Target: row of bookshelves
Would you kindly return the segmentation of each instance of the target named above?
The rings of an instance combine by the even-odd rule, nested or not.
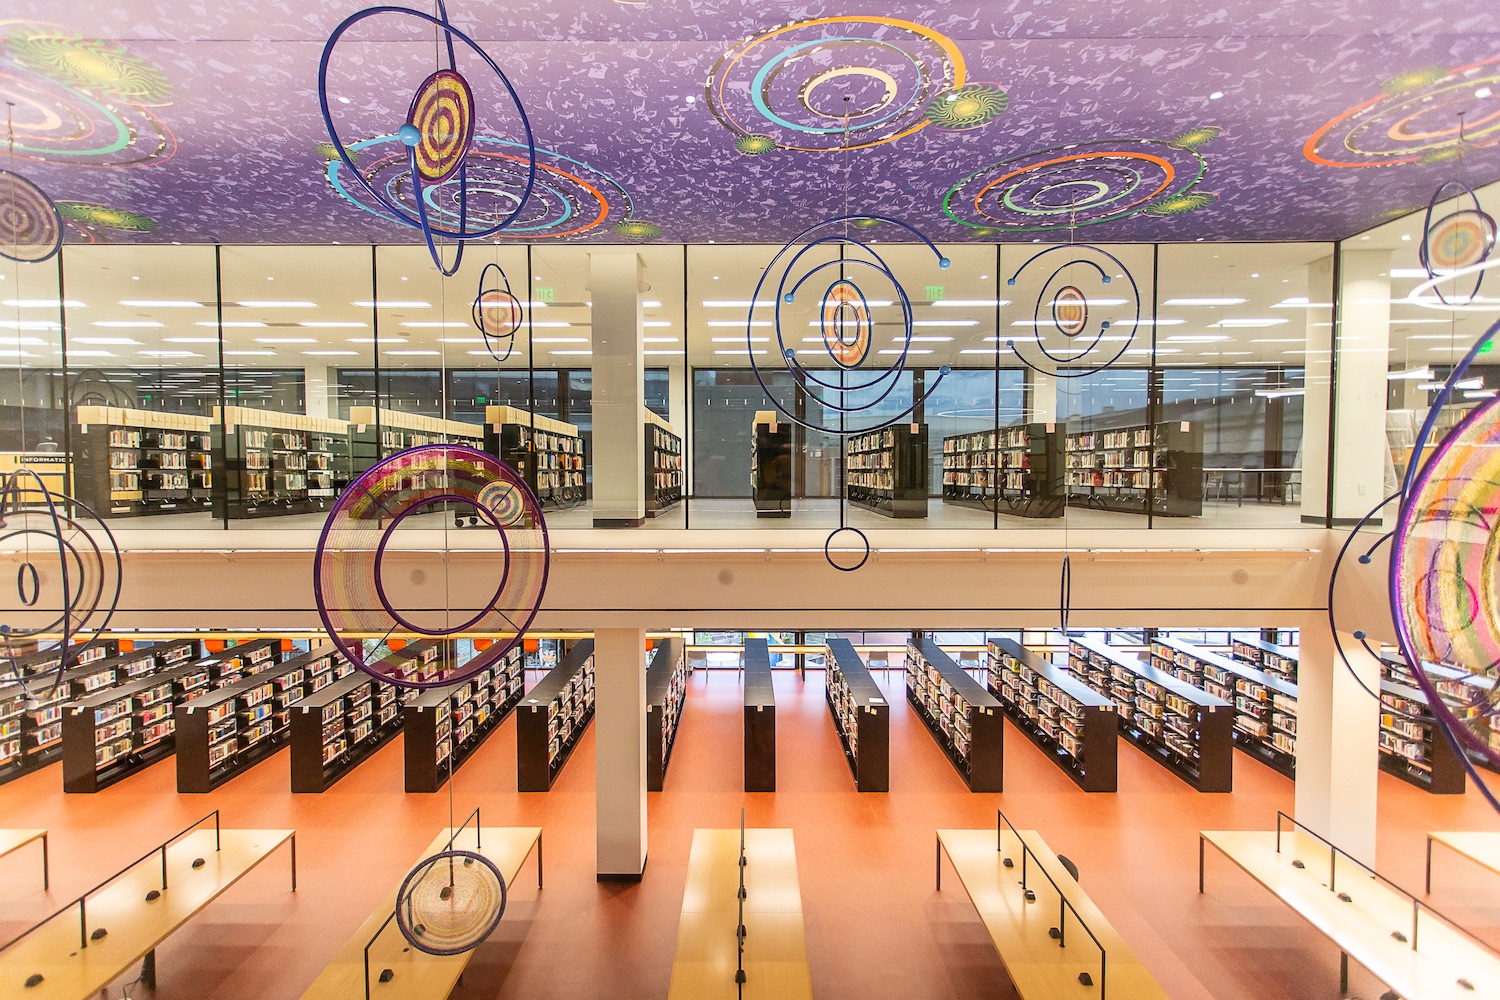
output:
[[[925,424],[899,424],[850,439],[845,461],[846,495],[850,503],[893,518],[922,518],[927,516],[929,470],[928,461],[927,428]]]
[[[587,497],[585,443],[574,425],[508,406],[488,406],[484,434],[484,448],[517,469],[532,487],[543,507],[561,509],[581,504]]]
[[[826,699],[858,790],[864,792],[889,791],[889,706],[865,664],[847,638],[830,638],[826,646]]]
[[[1063,509],[1062,446],[1065,427],[1059,424],[1030,423],[943,438],[943,502],[1030,517],[1057,517]]]
[[[594,716],[594,644],[592,639],[577,641],[557,665],[534,686],[522,704],[517,716],[518,760],[518,790],[523,791],[548,791]]]
[[[1072,674],[1012,640],[991,640],[988,650],[988,684],[1015,725],[1085,791],[1117,791],[1119,717],[1114,700],[1096,692]]]
[[[744,791],[749,792],[774,792],[776,788],[776,704],[768,641],[763,638],[746,638],[744,652],[744,728],[743,739]]]
[[[906,657],[907,698],[973,793],[1003,791],[1003,719],[1000,702],[932,641],[908,641]]]
[[[519,645],[472,677],[450,687],[436,688],[409,694],[402,703],[405,756],[405,790],[409,792],[435,792],[475,752],[521,700],[524,693],[524,654]]]
[[[778,419],[776,411],[757,411],[752,424],[750,467],[752,499],[758,518],[785,518],[791,516],[793,491],[792,424]]]
[[[1080,433],[1066,434],[1066,486],[1070,502],[1103,510],[1149,513],[1165,516],[1201,516],[1203,493],[1203,427],[1185,421]]]
[[[653,652],[646,678],[647,692],[646,711],[647,791],[662,791],[685,701],[687,679],[689,672],[681,639],[671,638],[659,641]]]
[[[645,412],[645,512],[647,517],[656,517],[682,502],[684,498],[684,461],[682,440],[665,420],[650,411]]]

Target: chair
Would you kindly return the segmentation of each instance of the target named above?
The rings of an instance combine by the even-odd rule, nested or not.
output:
[[[687,669],[690,674],[697,669],[706,669],[708,665],[708,655],[706,650],[689,650],[686,655]]]
[[[1057,857],[1059,861],[1075,881],[1079,881],[1079,871],[1076,865],[1071,859],[1064,855],[1059,854]]]

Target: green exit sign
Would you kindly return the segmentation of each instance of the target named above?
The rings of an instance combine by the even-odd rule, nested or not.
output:
[[[1478,352],[1480,354],[1486,354],[1491,352],[1494,348],[1495,344],[1495,340],[1490,340],[1482,345]]]
[[[555,289],[552,287],[537,287],[535,290],[535,300],[550,303],[555,301]]]
[[[925,288],[925,296],[928,301],[939,301],[943,299],[945,295],[945,286],[927,285]]]

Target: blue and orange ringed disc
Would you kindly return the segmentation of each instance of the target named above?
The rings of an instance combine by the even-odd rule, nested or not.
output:
[[[407,124],[418,131],[420,138],[413,148],[418,175],[424,183],[437,184],[448,180],[459,171],[472,144],[475,132],[474,98],[470,86],[462,75],[450,68],[433,72],[416,90],[407,118]]]
[[[1052,318],[1057,329],[1066,336],[1071,338],[1080,335],[1087,325],[1088,317],[1087,301],[1083,292],[1075,286],[1067,285],[1060,289],[1053,298],[1052,307]]]
[[[844,278],[829,285],[823,299],[821,317],[821,332],[824,345],[832,359],[842,368],[858,367],[868,356],[871,345],[871,321],[868,305],[862,292],[854,283]]]

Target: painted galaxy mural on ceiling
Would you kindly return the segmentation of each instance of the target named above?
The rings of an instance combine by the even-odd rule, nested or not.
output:
[[[1423,205],[1438,184],[1457,177],[1477,186],[1500,178],[1500,30],[1476,5],[1430,0],[1399,4],[1281,0],[1251,8],[1190,0],[890,4],[875,15],[825,3],[747,4],[725,0],[530,2],[452,1],[450,21],[480,44],[514,85],[535,136],[538,169],[525,205],[525,136],[518,116],[493,79],[475,84],[479,116],[471,207],[482,218],[516,215],[504,240],[783,242],[816,220],[850,211],[900,217],[940,242],[1082,239],[1094,242],[1339,239]],[[0,26],[0,86],[10,106],[0,164],[56,203],[66,242],[416,242],[422,235],[396,223],[349,177],[320,116],[317,75],[326,37],[357,3],[124,1],[107,4],[11,2]],[[378,190],[410,200],[397,131],[436,54],[431,25],[370,20],[348,31],[328,65],[329,107],[351,161]],[[457,187],[425,191],[433,212],[455,211]],[[32,188],[10,183],[18,213],[35,210]]]

